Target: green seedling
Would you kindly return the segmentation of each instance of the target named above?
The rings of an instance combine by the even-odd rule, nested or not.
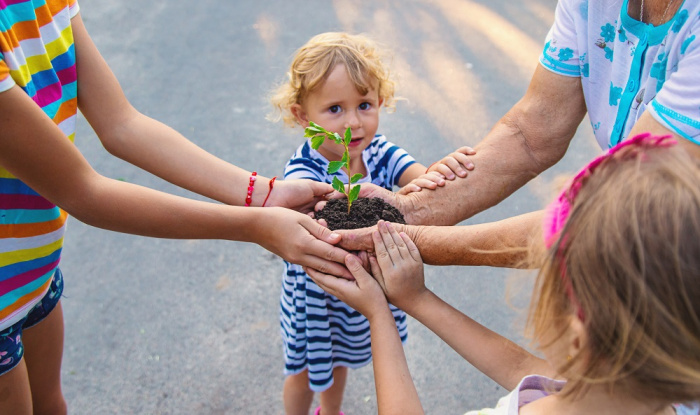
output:
[[[346,195],[348,203],[348,213],[349,215],[352,202],[358,198],[360,190],[360,185],[351,186],[360,180],[364,176],[359,173],[351,175],[350,168],[350,159],[348,146],[352,138],[351,128],[345,129],[344,138],[337,133],[331,132],[310,120],[308,128],[306,127],[304,136],[311,139],[312,148],[316,150],[322,145],[326,138],[330,139],[338,144],[342,144],[345,149],[342,159],[339,161],[330,161],[327,170],[328,174],[333,174],[345,167],[350,178],[349,182],[346,189],[345,184],[335,175],[332,183],[334,189]]]

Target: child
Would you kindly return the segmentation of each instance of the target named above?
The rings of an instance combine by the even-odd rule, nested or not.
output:
[[[298,50],[290,67],[289,80],[278,89],[272,99],[273,105],[281,112],[286,124],[307,127],[311,121],[342,135],[349,126],[353,132],[349,146],[351,173],[364,175],[359,183],[372,183],[390,190],[395,186],[407,186],[406,191],[418,191],[444,184],[444,177],[439,171],[454,172],[449,166],[467,165],[466,154],[471,154],[471,149],[463,148],[430,168],[430,173],[402,149],[377,133],[381,105],[393,107],[394,85],[374,43],[366,37],[341,33],[324,33],[314,37]],[[281,299],[281,328],[285,349],[285,380],[283,394],[286,414],[308,414],[314,392],[321,392],[320,405],[314,413],[326,415],[341,413],[340,409],[348,368],[362,367],[371,361],[368,321],[356,311],[332,296],[326,294],[306,276],[300,265],[285,262]],[[330,183],[335,175],[347,184],[349,172],[341,171],[332,176],[326,172],[329,162],[341,160],[344,147],[327,139],[316,152],[308,141],[301,145],[286,165],[284,179],[309,179]],[[406,315],[394,306],[389,306],[402,342],[406,339]],[[454,173],[460,175],[455,166]]]
[[[119,84],[91,40],[82,21],[77,0],[32,1],[24,0],[0,0],[0,414],[64,414],[67,409],[60,382],[63,341],[63,322],[60,298],[63,286],[59,265],[68,213],[89,224],[116,231],[165,238],[213,238],[255,242],[286,259],[348,273],[341,263],[347,252],[329,245],[340,239],[305,215],[282,207],[260,208],[263,204],[309,210],[333,189],[330,185],[309,181],[277,182],[239,168],[209,154],[172,129],[136,111],[127,100]],[[107,149],[115,155],[183,188],[234,206],[190,200],[97,175],[73,144],[79,108]]]
[[[700,400],[700,304],[696,300],[700,294],[700,243],[697,236],[700,232],[700,163],[667,137],[651,137],[647,134],[620,144],[588,165],[549,207],[543,225],[546,252],[535,257],[541,267],[530,309],[528,326],[545,359],[541,359],[492,332],[443,302],[424,286],[420,254],[410,238],[382,222],[374,234],[376,258],[369,258],[375,281],[362,269],[357,258],[349,254],[346,262],[356,278],[356,283],[308,270],[320,285],[359,309],[370,320],[379,413],[423,413],[395,331],[389,329],[390,319],[380,285],[390,300],[431,329],[471,363],[511,392],[493,408],[467,414],[552,414],[563,413],[598,414],[663,414],[688,413],[690,406],[676,404]]]

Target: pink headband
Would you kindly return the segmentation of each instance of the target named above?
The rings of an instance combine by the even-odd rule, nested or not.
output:
[[[576,175],[569,183],[560,194],[546,209],[545,216],[543,222],[543,234],[546,247],[550,248],[556,240],[565,225],[575,198],[586,179],[590,176],[601,163],[611,158],[622,149],[630,147],[636,147],[640,149],[652,147],[669,147],[677,143],[670,135],[658,136],[654,136],[649,133],[642,133],[613,147],[603,154],[597,157],[590,162],[581,170]]]
[[[546,208],[542,226],[545,245],[548,249],[561,237],[560,233],[564,228],[570,214],[573,203],[585,180],[593,174],[597,167],[606,161],[613,158],[620,150],[627,148],[636,148],[635,155],[641,149],[655,147],[669,147],[677,143],[670,135],[654,136],[649,133],[642,133],[613,147],[603,154],[594,159],[580,171],[576,175],[553,202]],[[584,314],[574,294],[572,285],[565,272],[566,266],[562,263],[562,278],[565,279],[567,295],[578,311],[579,318],[584,321]]]

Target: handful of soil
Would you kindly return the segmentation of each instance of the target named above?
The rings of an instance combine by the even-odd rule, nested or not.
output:
[[[340,229],[356,229],[374,226],[379,220],[383,220],[391,222],[405,224],[405,220],[400,211],[380,198],[361,198],[352,202],[350,213],[348,215],[347,203],[347,199],[333,199],[327,202],[323,209],[315,213],[316,219],[325,219],[329,229],[333,230]]]

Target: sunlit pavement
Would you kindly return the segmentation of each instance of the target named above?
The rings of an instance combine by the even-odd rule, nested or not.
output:
[[[302,132],[266,120],[268,92],[283,79],[292,53],[317,32],[340,30],[370,34],[392,51],[392,65],[399,82],[397,93],[402,98],[395,113],[382,112],[379,130],[427,166],[459,146],[476,144],[492,126],[524,93],[553,17],[556,0],[490,1],[445,0],[327,1],[182,1],[80,1],[85,24],[135,107],[182,132],[201,147],[236,165],[269,176],[280,175],[285,162],[302,140]],[[282,261],[256,245],[218,241],[170,241],[123,235],[91,228],[71,218],[64,252],[66,341],[63,369],[64,390],[72,414],[282,414],[283,357],[278,325],[278,306]],[[434,414],[459,414],[493,404],[507,392],[473,368],[423,326],[411,319],[406,353],[425,411]],[[487,326],[527,346],[521,334],[530,280],[525,274],[489,268],[457,267],[426,267],[428,286],[456,307]],[[554,168],[532,182],[498,206],[465,222],[472,223],[495,220],[537,209],[544,204],[558,175],[579,169],[598,150],[585,120],[566,157]],[[193,196],[108,155],[81,116],[76,143],[94,167],[103,175],[185,196]],[[350,372],[343,409],[347,415],[376,413],[372,365]]]

